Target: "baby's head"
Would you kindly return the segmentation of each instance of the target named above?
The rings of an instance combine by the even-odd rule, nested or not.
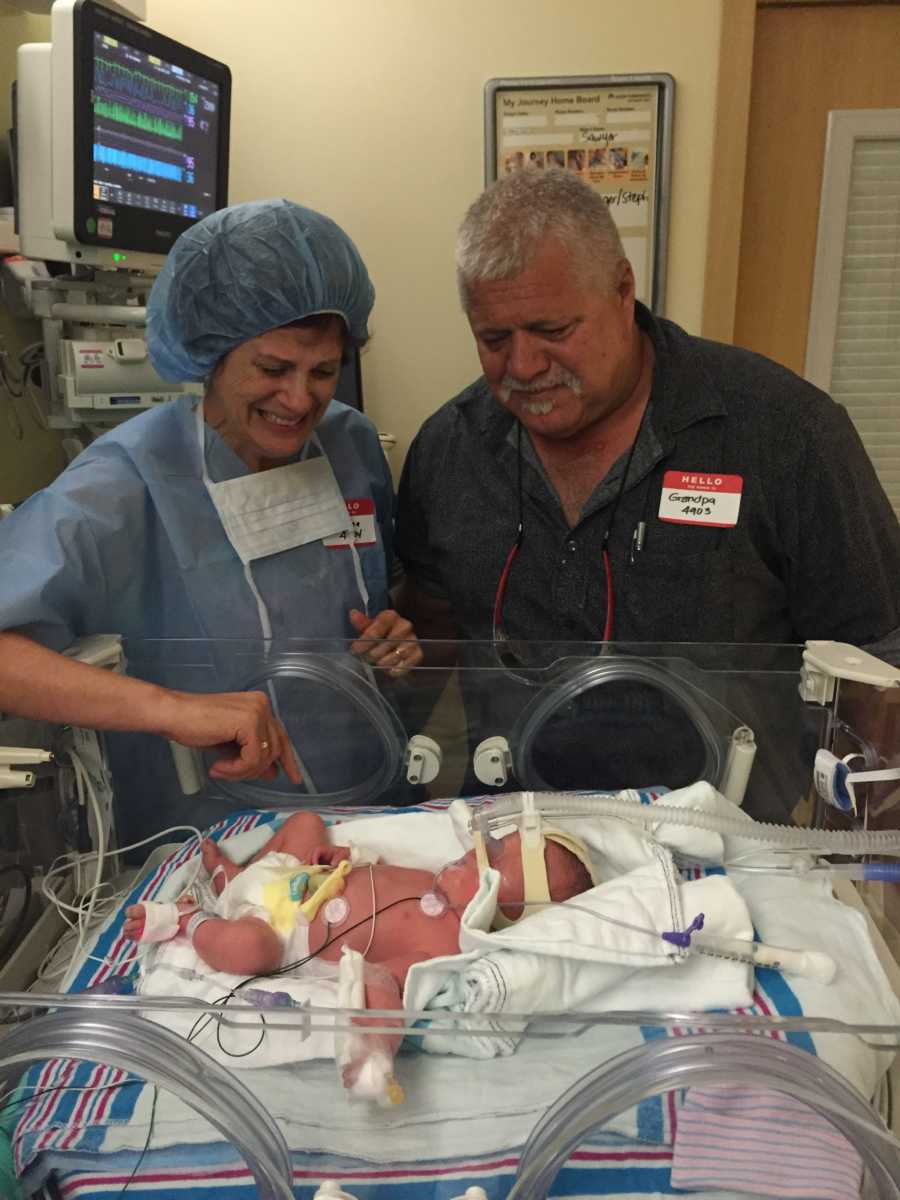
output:
[[[491,867],[499,872],[501,880],[498,896],[499,909],[508,919],[515,920],[523,914],[524,878],[520,836],[516,831],[500,839],[491,839],[489,858]],[[594,884],[588,870],[576,855],[549,835],[545,842],[544,858],[551,901],[559,903],[591,888]],[[436,885],[453,906],[461,910],[468,904],[478,889],[480,875],[475,850],[471,851],[446,867],[437,875]]]

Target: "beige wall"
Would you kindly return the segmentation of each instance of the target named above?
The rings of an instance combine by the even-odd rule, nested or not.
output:
[[[360,245],[376,284],[375,338],[364,362],[367,409],[382,429],[398,435],[395,469],[423,418],[478,374],[477,360],[455,297],[452,260],[454,228],[483,181],[482,88],[494,76],[666,71],[676,78],[674,170],[667,312],[698,333],[702,315],[722,5],[744,7],[745,0],[305,0],[256,0],[251,11],[243,0],[150,0],[151,24],[230,63],[234,77],[231,197],[236,201],[280,193],[324,210],[346,226]]]
[[[150,0],[151,25],[230,63],[234,77],[231,195],[233,202],[281,194],[322,209],[340,221],[357,240],[376,282],[375,337],[364,362],[367,409],[381,429],[398,436],[393,466],[398,470],[406,447],[425,417],[478,374],[477,359],[455,296],[452,259],[455,226],[483,181],[482,88],[489,77],[664,71],[676,78],[674,164],[666,313],[695,333],[702,330],[715,153],[742,152],[741,99],[748,91],[753,0],[257,0]],[[731,269],[717,252],[716,286],[728,292]],[[0,18],[3,41],[10,27],[41,24],[42,18]],[[5,50],[0,62],[0,90],[7,91],[9,72]],[[721,220],[713,230],[719,249],[731,235]],[[733,100],[716,122],[720,89]],[[730,52],[721,81],[719,67],[722,45]],[[728,213],[740,200],[740,186],[729,194]]]

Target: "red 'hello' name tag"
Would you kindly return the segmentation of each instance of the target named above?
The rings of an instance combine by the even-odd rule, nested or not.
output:
[[[325,547],[332,548],[348,547],[352,543],[358,547],[376,544],[375,519],[375,506],[373,500],[366,498],[346,499],[346,504],[352,527],[336,535],[324,538],[322,543]]]
[[[665,471],[658,515],[660,520],[675,523],[722,527],[733,527],[737,524],[743,485],[743,476],[710,472],[672,470]]]

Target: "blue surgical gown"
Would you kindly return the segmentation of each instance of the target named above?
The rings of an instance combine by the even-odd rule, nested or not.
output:
[[[33,496],[0,525],[0,629],[12,629],[60,651],[80,636],[115,632],[127,639],[261,639],[257,604],[203,482],[194,414],[197,397],[186,397],[128,420],[94,442],[50,485]],[[273,638],[342,639],[354,636],[348,610],[363,607],[352,556],[347,548],[329,549],[319,541],[254,561],[253,578],[270,614]],[[388,605],[394,489],[373,425],[359,413],[334,400],[316,429],[345,500],[371,500],[375,513],[375,544],[358,548],[372,615]],[[176,819],[208,822],[234,803],[185,800],[176,785],[168,754],[159,739],[138,734],[108,738],[116,776],[120,840],[151,832]],[[202,692],[234,687],[220,647],[205,658],[196,646],[185,652],[183,664],[172,651],[154,678],[164,684]],[[248,467],[209,426],[204,426],[208,472],[215,482],[247,474]],[[327,766],[337,747],[301,747],[301,754],[317,757],[317,770],[311,770],[319,791],[328,791]]]

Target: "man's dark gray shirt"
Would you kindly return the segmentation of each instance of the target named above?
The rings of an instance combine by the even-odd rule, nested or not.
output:
[[[795,642],[820,637],[864,645],[891,638],[900,625],[900,527],[844,408],[785,368],[746,350],[698,339],[639,305],[636,318],[653,342],[656,358],[650,404],[609,538],[615,602],[614,639],[621,641]],[[410,449],[399,490],[397,550],[408,574],[423,591],[448,599],[463,637],[490,639],[497,584],[517,530],[517,454],[513,420],[481,378],[428,418]],[[572,530],[527,438],[523,438],[523,541],[509,576],[502,618],[510,638],[592,640],[602,637],[606,613],[606,588],[601,554],[624,465],[624,456],[598,487]],[[742,491],[736,525],[724,528],[659,519],[664,474],[740,475]],[[642,549],[636,551],[632,540],[640,522],[645,529]]]

